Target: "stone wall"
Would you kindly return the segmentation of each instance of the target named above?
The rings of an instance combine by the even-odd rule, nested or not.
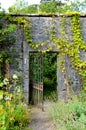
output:
[[[56,37],[59,38],[61,34],[61,26],[60,21],[62,17],[63,16],[57,16],[53,17],[49,15],[27,15],[27,16],[31,21],[33,26],[32,27],[31,34],[32,32],[32,39],[34,43],[35,44],[45,41],[47,44],[41,47],[36,50],[35,50],[29,46],[29,45],[26,41],[22,30],[21,29],[17,29],[17,32],[15,33],[16,39],[16,43],[14,44],[15,52],[14,50],[15,55],[14,55],[17,60],[18,60],[19,64],[19,70],[20,71],[16,71],[16,67],[12,67],[11,70],[13,73],[17,73],[19,72],[19,76],[20,74],[23,78],[24,91],[26,100],[28,103],[29,97],[29,52],[34,51],[38,51],[39,49],[41,50],[45,50],[50,46],[52,47],[52,51],[57,52],[58,52],[56,45],[50,40],[50,37],[51,27],[53,23],[53,19],[54,20],[54,24],[56,32]],[[77,73],[76,71],[71,68],[71,64],[68,58],[67,60],[66,58],[67,62],[67,69],[68,77],[70,80],[73,88],[76,94],[79,90],[80,90],[82,85],[80,77]],[[64,97],[65,99],[66,89],[66,88],[64,84],[64,78],[62,73],[60,69],[57,67],[57,81],[58,97],[63,99]],[[81,16],[81,21],[82,33],[83,39],[86,43],[86,18],[85,16]],[[68,35],[69,39],[69,41],[72,41],[72,35],[71,28],[70,17],[68,17],[66,22],[69,23],[66,26],[66,31]],[[82,60],[86,60],[86,53],[82,51],[80,55]],[[57,66],[58,66],[59,62],[61,59],[61,55],[57,56]],[[18,17],[18,15],[15,16]],[[26,17],[25,14],[24,17]],[[21,17],[20,15],[19,17]],[[65,37],[64,35],[63,37]],[[12,47],[11,48],[12,50]]]

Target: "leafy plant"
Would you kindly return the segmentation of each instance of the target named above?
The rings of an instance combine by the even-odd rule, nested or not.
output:
[[[0,130],[19,130],[28,125],[30,121],[30,115],[28,111],[28,107],[25,105],[24,104],[22,101],[23,96],[22,89],[19,78],[18,79],[17,75],[14,74],[12,79],[10,79],[13,84],[14,88],[14,93],[11,93],[10,90],[11,89],[10,84],[10,82],[6,77],[0,84],[2,88],[2,90],[0,92]]]
[[[57,79],[56,72],[56,62],[57,54],[55,53],[45,53],[44,56],[44,60],[43,58],[44,64],[44,70],[43,71],[44,79],[43,84],[44,82],[44,99],[47,99],[55,101],[57,98],[57,92],[56,94],[57,89],[55,88],[57,88],[56,79]]]
[[[57,104],[53,104],[51,105],[50,116],[52,120],[53,120],[55,125],[58,130],[85,130],[86,128],[86,106],[84,105],[82,104],[84,103],[79,102],[78,99],[77,100],[72,100],[67,103],[67,104],[61,101],[60,100]],[[59,123],[60,128],[58,128],[58,125]],[[74,98],[76,99],[76,97]]]

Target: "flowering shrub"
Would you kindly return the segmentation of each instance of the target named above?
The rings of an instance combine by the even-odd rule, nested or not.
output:
[[[21,130],[19,129],[27,125],[28,123],[29,125],[30,120],[29,116],[30,118],[30,116],[28,112],[27,106],[26,108],[23,104],[16,105],[10,102],[11,101],[7,101],[5,102],[0,104],[0,130],[16,130],[14,129],[19,130]]]
[[[24,105],[24,104],[21,100],[23,97],[23,93],[21,83],[19,86],[19,81],[17,75],[13,75],[13,78],[11,80],[12,84],[13,84],[14,90],[15,91],[11,92],[12,85],[10,83],[10,80],[6,78],[0,83],[0,130],[19,130],[28,125],[30,121],[30,115],[28,111],[28,107]]]

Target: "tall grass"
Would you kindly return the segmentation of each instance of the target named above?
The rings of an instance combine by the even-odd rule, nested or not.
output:
[[[53,121],[54,126],[55,130],[86,130],[86,105],[85,105],[77,99],[76,100],[76,96],[75,99],[68,102],[69,103],[65,103],[61,101],[60,101],[57,103],[53,103],[50,107],[49,115],[51,120]]]

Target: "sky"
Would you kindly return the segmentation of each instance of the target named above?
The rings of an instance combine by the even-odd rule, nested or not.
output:
[[[0,0],[1,6],[3,8],[6,10],[15,3],[16,0]],[[25,0],[28,1],[29,5],[34,4],[39,4],[40,2],[40,0]],[[81,3],[83,0],[80,0]],[[76,0],[72,0],[70,1],[74,1]]]
[[[6,10],[15,3],[16,0],[0,0],[1,6],[3,8]],[[27,0],[25,1],[29,1],[27,2],[31,5],[32,4],[39,4],[40,2],[40,0]]]

